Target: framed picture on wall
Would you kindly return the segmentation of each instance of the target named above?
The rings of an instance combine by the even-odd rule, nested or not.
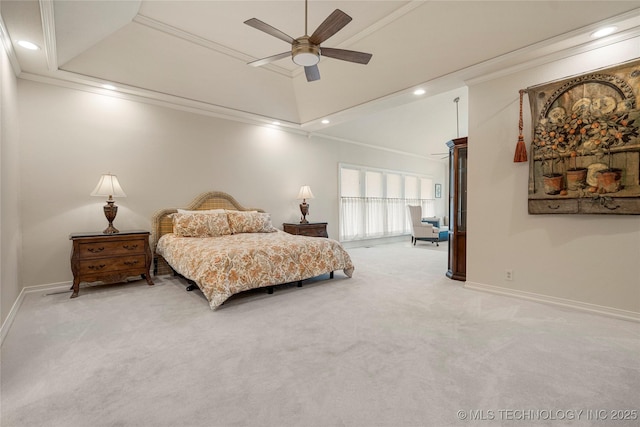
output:
[[[435,198],[441,198],[441,193],[442,189],[441,184],[435,184]]]

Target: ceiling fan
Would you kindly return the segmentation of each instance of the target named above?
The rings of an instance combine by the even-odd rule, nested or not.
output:
[[[261,66],[286,57],[290,55],[294,63],[304,66],[306,78],[308,82],[319,80],[321,76],[317,65],[320,60],[321,56],[362,64],[367,64],[371,58],[372,54],[349,50],[321,47],[320,45],[346,26],[352,19],[349,15],[338,9],[331,13],[319,26],[310,37],[307,33],[307,0],[305,0],[305,34],[295,39],[281,31],[255,18],[249,19],[243,23],[264,32],[291,44],[291,50],[251,62],[248,64],[255,67]]]

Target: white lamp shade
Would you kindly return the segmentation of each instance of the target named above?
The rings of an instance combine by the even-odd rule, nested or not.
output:
[[[314,198],[314,196],[311,190],[310,186],[305,185],[301,187],[300,191],[297,198],[300,199],[310,199]]]
[[[108,174],[103,174],[100,179],[97,185],[91,194],[91,196],[100,196],[127,197],[120,185],[116,175]]]

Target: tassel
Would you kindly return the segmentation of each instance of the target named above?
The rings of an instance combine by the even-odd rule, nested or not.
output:
[[[520,135],[518,139],[518,140],[514,157],[514,162],[527,162],[527,151],[526,147],[525,142],[522,135]]]
[[[520,97],[519,106],[520,109],[519,114],[519,134],[514,157],[514,162],[527,162],[527,152],[526,145],[524,140],[523,131],[523,98],[524,90],[520,90],[519,93]]]

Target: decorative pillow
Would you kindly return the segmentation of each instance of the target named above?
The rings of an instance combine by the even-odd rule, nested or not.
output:
[[[227,216],[232,233],[236,234],[241,233],[268,233],[277,231],[277,229],[273,227],[269,213],[252,212],[242,211],[235,211],[227,210]]]
[[[177,211],[178,213],[183,214],[202,213],[221,213],[226,211],[223,209],[200,210],[190,210],[182,209],[178,208]]]
[[[183,237],[214,237],[231,234],[231,230],[229,224],[226,213],[191,213],[187,214],[177,213],[172,215],[174,229],[174,233]]]
[[[425,217],[427,218],[422,218],[422,222],[424,222],[432,224],[436,228],[440,226],[440,222],[439,218],[435,217]]]

